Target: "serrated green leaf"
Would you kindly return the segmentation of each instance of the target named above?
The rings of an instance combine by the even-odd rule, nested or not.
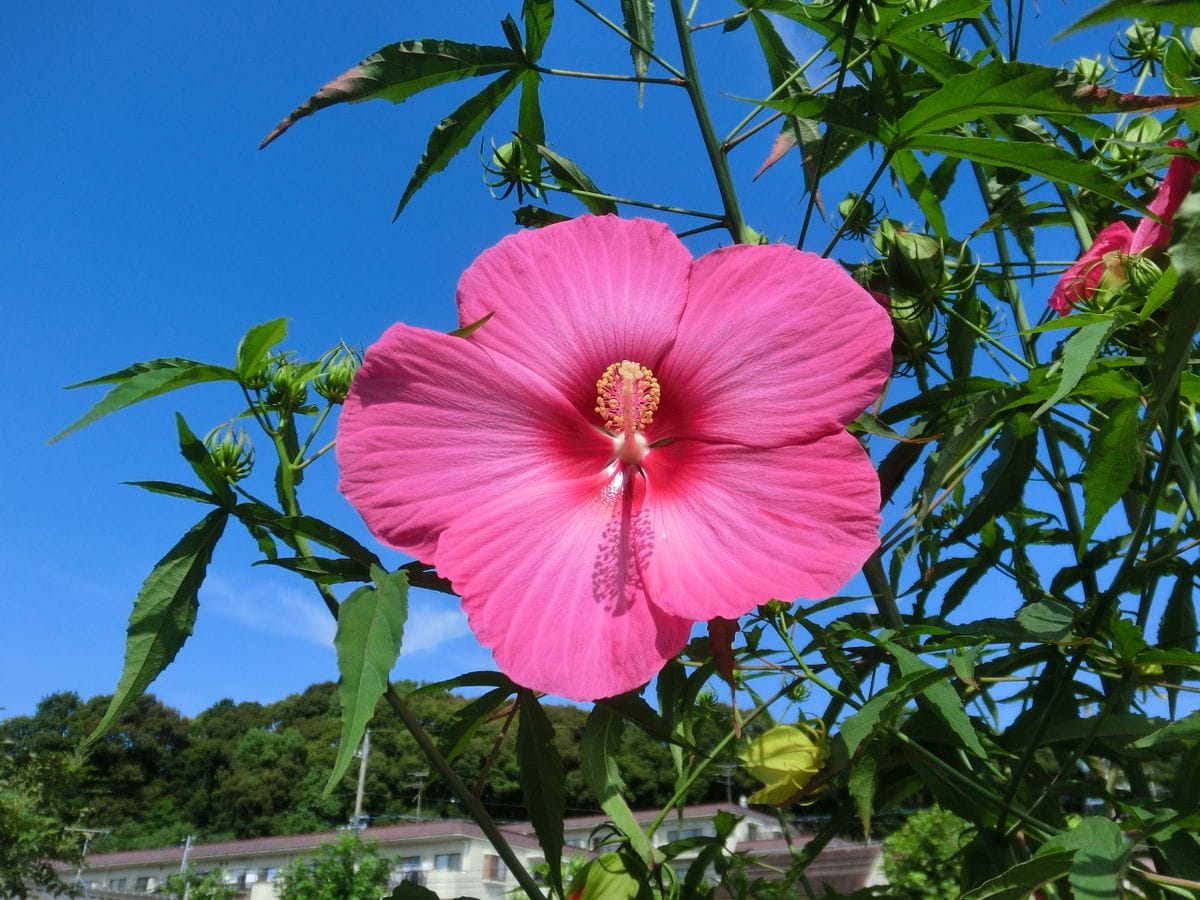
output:
[[[977,18],[991,6],[990,0],[941,0],[943,1],[925,8],[913,7],[905,10],[904,14],[896,17],[879,36],[879,40],[886,43],[899,36],[913,32],[930,25],[947,25],[953,21]]]
[[[877,764],[874,754],[868,751],[860,755],[852,764],[848,782],[848,790],[854,802],[863,830],[864,839],[870,839],[870,826],[873,814],[873,806],[876,789],[876,780]]]
[[[896,661],[902,675],[913,676],[937,671],[942,677],[925,685],[920,692],[935,713],[950,729],[966,748],[980,758],[987,758],[987,753],[967,715],[959,693],[945,680],[953,675],[953,671],[949,666],[940,670],[934,669],[909,650],[891,641],[884,641],[883,645]]]
[[[891,169],[904,184],[910,196],[917,203],[934,233],[941,238],[949,238],[948,226],[940,201],[915,153],[905,150],[901,150],[892,155],[890,162]]]
[[[399,42],[384,47],[324,86],[307,101],[284,118],[260,144],[260,148],[267,146],[298,121],[322,109],[339,103],[383,99],[398,103],[424,90],[465,78],[527,67],[523,56],[506,47],[466,44],[445,40],[426,39]]]
[[[510,693],[514,693],[519,689],[508,677],[499,672],[480,670],[460,675],[450,679],[425,684],[413,689],[407,696],[412,697],[428,694],[442,693],[464,687],[507,688]]]
[[[1116,20],[1138,18],[1151,22],[1173,22],[1181,24],[1192,24],[1200,22],[1200,3],[1195,0],[1109,0],[1080,19],[1055,37],[1058,39],[1084,28]]]
[[[653,51],[655,34],[654,25],[654,0],[620,0],[625,30],[635,43],[630,43],[630,52],[636,78],[646,77],[650,60],[649,51]],[[644,84],[638,84],[638,98],[640,106],[644,95]]]
[[[1177,288],[1167,308],[1165,348],[1159,360],[1153,400],[1143,426],[1150,431],[1159,424],[1166,406],[1176,402],[1181,375],[1188,366],[1197,331],[1200,327],[1200,192],[1192,192],[1183,202],[1176,214],[1169,253],[1178,277]]]
[[[1156,750],[1160,752],[1170,752],[1186,747],[1196,746],[1200,741],[1200,711],[1195,711],[1182,719],[1172,722],[1144,737],[1129,744],[1129,749],[1140,750]]]
[[[1174,650],[1196,651],[1197,647],[1197,618],[1193,595],[1193,573],[1189,570],[1179,574],[1169,596],[1159,623],[1156,642],[1159,648],[1168,648]],[[1182,684],[1186,669],[1178,666],[1164,666],[1164,681],[1167,686],[1170,715],[1174,717],[1179,692],[1173,688]]]
[[[1017,613],[1015,618],[1018,625],[1027,633],[1046,640],[1061,640],[1069,634],[1074,624],[1077,610],[1073,607],[1060,601],[1048,599],[1023,606]]]
[[[100,722],[84,742],[85,748],[95,743],[124,711],[171,662],[192,632],[198,608],[198,594],[216,545],[222,535],[228,516],[227,510],[219,509],[211,512],[187,533],[154,567],[138,592],[128,624],[123,669],[115,692]]]
[[[232,508],[236,503],[236,497],[228,482],[216,468],[206,446],[192,432],[181,414],[176,413],[176,420],[180,452],[201,480],[225,508]]]
[[[586,782],[604,811],[621,832],[629,839],[631,848],[646,862],[650,862],[652,854],[650,843],[622,794],[625,786],[617,765],[623,721],[615,712],[608,708],[596,705],[588,716],[579,745],[580,769]]]
[[[327,585],[342,583],[349,581],[364,582],[370,580],[370,568],[360,561],[347,559],[333,559],[308,556],[302,557],[275,557],[257,561],[253,565],[271,565],[297,573],[317,584]]]
[[[1132,847],[1116,823],[1104,817],[1092,816],[1083,819],[1074,827],[1051,838],[1038,853],[1053,854],[1065,850],[1075,852],[1068,873],[1068,878],[1078,900],[1118,900],[1122,895],[1120,887],[1123,873],[1129,861]]]
[[[526,807],[549,869],[550,883],[557,893],[562,894],[561,866],[565,804],[565,773],[563,763],[555,745],[553,727],[533,693],[525,688],[519,691],[520,712],[516,746],[521,785]]]
[[[948,542],[953,543],[976,533],[990,520],[1008,513],[1021,501],[1027,481],[1033,470],[1037,453],[1037,431],[1027,415],[1018,413],[1010,418],[1009,423],[1001,432],[996,444],[996,456],[983,474],[981,489],[967,509],[962,519],[947,538]]]
[[[535,71],[530,71],[521,75],[521,87],[518,116],[518,131],[523,140],[512,145],[519,151],[524,180],[537,188],[541,184],[542,166],[541,158],[535,148],[546,143],[545,126],[540,104],[539,89],[542,77]]]
[[[117,372],[68,386],[74,388],[110,383],[117,385],[82,417],[49,440],[53,443],[111,413],[151,398],[182,388],[206,382],[226,380],[237,381],[237,373],[227,368],[177,358],[169,358],[140,363]]]
[[[525,32],[525,50],[528,60],[533,63],[539,60],[552,28],[554,20],[554,0],[524,0],[522,8],[522,16]]]
[[[561,185],[573,191],[581,191],[585,194],[574,194],[588,211],[595,215],[618,214],[617,206],[613,201],[599,197],[589,196],[603,193],[586,173],[573,161],[550,150],[543,145],[539,145],[536,150],[547,162],[553,176]]]
[[[136,481],[124,482],[125,484],[138,487],[151,492],[172,496],[212,505],[220,505],[218,498],[214,495],[186,485],[169,482],[150,480],[152,481]]]
[[[334,640],[339,670],[338,692],[342,713],[342,726],[337,757],[324,790],[326,797],[344,775],[361,741],[379,700],[385,691],[390,673],[399,655],[407,612],[408,580],[403,571],[389,573],[375,566],[371,573],[375,584],[354,590],[339,607],[337,632]]]
[[[1132,483],[1137,472],[1140,453],[1139,426],[1140,401],[1132,397],[1121,401],[1109,409],[1109,418],[1100,422],[1084,464],[1082,478],[1085,504],[1083,525],[1078,547],[1081,554],[1086,551],[1088,542],[1105,514],[1119,501]]]
[[[243,381],[258,373],[268,358],[270,350],[286,338],[288,319],[278,318],[250,328],[239,342],[236,353],[236,371]]]
[[[618,853],[604,853],[589,863],[572,879],[569,896],[576,897],[580,900],[634,900],[641,895],[641,885],[638,879],[628,872],[623,858]]]
[[[941,88],[923,98],[900,118],[897,124],[897,146],[904,146],[919,135],[946,130],[988,115],[1006,114],[1017,115],[1075,116],[1156,109],[1192,104],[1194,99],[1165,95],[1150,96],[1124,93],[1085,82],[1059,69],[1029,63],[996,61],[947,80]]]
[[[916,694],[929,684],[934,683],[942,677],[940,673],[931,669],[903,675],[892,681],[887,688],[871,697],[865,704],[842,722],[839,733],[845,745],[848,756],[853,757],[858,749],[878,728],[890,722]]]
[[[1019,863],[962,896],[961,900],[1028,900],[1038,888],[1067,875],[1075,855],[1073,851],[1059,851],[1040,855]]]
[[[521,81],[521,73],[510,71],[502,75],[464,103],[437,125],[431,134],[424,152],[398,204],[393,221],[400,215],[410,200],[431,176],[443,170],[453,157],[468,145],[486,122]]]
[[[1144,212],[1145,206],[1126,191],[1122,185],[1105,175],[1095,166],[1076,157],[1054,145],[1029,141],[1009,141],[989,138],[926,134],[915,138],[908,144],[909,148],[961,158],[991,165],[1011,168],[1047,179],[1053,182],[1077,186],[1114,201],[1128,208]]]
[[[493,689],[468,703],[458,710],[443,729],[439,741],[439,747],[447,760],[453,760],[468,746],[471,739],[501,704],[505,702],[513,693],[512,686],[501,686]]]
[[[1063,344],[1060,375],[1055,391],[1037,409],[1031,416],[1035,419],[1055,405],[1072,391],[1086,373],[1097,357],[1101,348],[1119,324],[1117,318],[1084,325]]]
[[[320,519],[308,515],[294,516],[280,516],[276,514],[265,520],[260,520],[262,524],[281,535],[302,536],[323,546],[336,551],[348,558],[368,566],[381,564],[378,556],[358,542],[355,538]],[[245,505],[237,507],[241,510]]]

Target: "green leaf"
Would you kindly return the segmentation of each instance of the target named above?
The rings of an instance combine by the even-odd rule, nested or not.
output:
[[[893,155],[890,161],[891,168],[903,182],[908,193],[917,203],[934,233],[941,238],[949,238],[948,226],[940,201],[915,153],[905,150],[900,150]]]
[[[191,431],[181,414],[176,413],[176,419],[179,444],[181,453],[201,480],[219,500],[223,507],[232,508],[236,503],[236,497],[227,480],[217,469],[206,446]]]
[[[376,555],[351,536],[318,518],[306,515],[299,516],[276,516],[263,521],[262,524],[282,535],[291,536],[301,536],[321,545],[338,552],[350,559],[366,565],[380,565],[380,560]],[[237,510],[243,510],[247,504],[242,504]]]
[[[1059,851],[1053,853],[1041,854],[1017,864],[1006,871],[963,895],[961,900],[1027,900],[1039,888],[1067,875],[1075,855],[1073,851]]]
[[[1059,381],[1053,393],[1037,409],[1031,416],[1035,419],[1052,407],[1071,392],[1087,372],[1110,335],[1114,332],[1120,323],[1116,318],[1085,325],[1067,339],[1063,346]]]
[[[641,78],[646,76],[650,60],[649,51],[653,51],[654,39],[654,0],[620,0],[625,30],[632,39],[630,51],[636,77]],[[638,101],[641,105],[644,93],[644,84],[638,84]]]
[[[862,754],[853,762],[849,776],[848,789],[857,810],[865,839],[870,839],[870,826],[873,813],[873,804],[877,786],[876,775],[878,766],[874,754],[869,750]]]
[[[1161,648],[1178,649],[1193,651],[1197,650],[1197,618],[1193,595],[1193,576],[1190,570],[1178,575],[1174,586],[1169,596],[1159,623],[1156,644]],[[1164,671],[1164,683],[1169,685],[1167,689],[1170,714],[1174,718],[1178,692],[1172,687],[1182,685],[1186,669],[1176,666],[1165,666]]]
[[[1011,417],[1009,423],[1001,432],[996,444],[997,456],[984,472],[980,491],[948,538],[948,542],[953,543],[975,534],[990,520],[1008,513],[1021,501],[1026,484],[1033,469],[1037,453],[1037,429],[1026,415],[1019,413]]]
[[[398,204],[392,221],[398,217],[411,199],[432,175],[443,170],[453,157],[469,144],[485,123],[521,81],[519,72],[510,71],[493,81],[439,123],[431,134],[426,148]]]
[[[427,694],[438,694],[464,687],[506,688],[511,693],[515,693],[519,689],[508,677],[499,672],[481,670],[471,672],[446,680],[424,684],[407,693],[409,698]]]
[[[278,318],[268,322],[257,325],[248,330],[239,343],[236,352],[236,370],[241,379],[245,381],[258,373],[268,358],[270,350],[286,338],[288,319]]]
[[[1200,21],[1200,3],[1195,0],[1109,0],[1080,19],[1067,29],[1057,35],[1056,39],[1084,28],[1116,20],[1141,18],[1149,22],[1174,22],[1182,24],[1193,24]]]
[[[1049,599],[1026,605],[1019,610],[1015,618],[1018,625],[1029,634],[1045,640],[1062,640],[1071,632],[1076,616],[1076,608],[1057,600]]]
[[[949,78],[940,89],[927,95],[901,117],[896,126],[898,146],[904,146],[919,135],[945,130],[994,114],[1024,115],[1073,116],[1156,109],[1192,104],[1193,99],[1166,95],[1152,96],[1124,93],[1084,82],[1060,69],[1020,62],[992,62],[970,72]]]
[[[500,686],[474,699],[458,710],[443,729],[439,741],[439,747],[447,760],[454,760],[469,744],[471,739],[494,712],[496,708],[511,696],[514,690],[512,686]]]
[[[926,685],[920,693],[928,702],[937,716],[941,718],[967,749],[982,758],[987,758],[987,753],[980,741],[977,733],[965,711],[962,699],[954,688],[945,680],[953,675],[953,670],[949,666],[939,670],[934,669],[909,650],[891,641],[884,641],[883,645],[896,661],[902,675],[911,676],[936,671],[941,674],[941,678]]]
[[[466,44],[445,40],[426,39],[399,42],[384,47],[324,86],[307,101],[284,118],[260,144],[260,148],[267,146],[298,121],[322,109],[340,103],[382,98],[397,104],[424,90],[469,77],[490,74],[506,70],[526,68],[527,64],[523,56],[506,47]]]
[[[652,850],[648,839],[622,795],[625,786],[617,765],[623,721],[613,710],[597,705],[588,716],[579,746],[580,768],[585,780],[605,812],[621,832],[629,839],[632,848],[647,864],[651,860]]]
[[[1167,404],[1176,403],[1181,375],[1188,366],[1196,334],[1200,324],[1200,192],[1192,192],[1183,202],[1176,214],[1169,253],[1178,277],[1178,284],[1167,310],[1165,347],[1159,361],[1154,393],[1154,401],[1147,414],[1144,426],[1148,431],[1154,429],[1160,421]]]
[[[68,386],[74,388],[112,383],[117,385],[82,417],[49,440],[55,442],[111,413],[159,395],[200,383],[225,380],[238,381],[237,373],[224,367],[200,363],[180,358],[165,358],[137,364],[120,371]]]
[[[574,193],[589,212],[596,215],[617,214],[617,205],[612,201],[602,197],[586,196],[604,193],[580,167],[571,160],[552,151],[540,144],[536,150],[546,160],[555,179],[563,186],[574,192],[581,191],[585,194]]]
[[[1110,408],[1108,419],[1100,422],[1098,431],[1092,439],[1092,445],[1084,463],[1082,481],[1085,503],[1083,527],[1078,546],[1080,553],[1086,552],[1087,544],[1103,517],[1125,493],[1133,481],[1138,467],[1141,445],[1139,438],[1139,419],[1140,403],[1138,398],[1126,398]]]
[[[905,10],[904,14],[896,17],[878,38],[885,43],[898,36],[916,31],[929,25],[939,26],[948,24],[954,21],[977,18],[991,6],[990,0],[940,0],[942,1],[917,12],[915,7]]]
[[[342,714],[342,726],[337,757],[323,793],[326,797],[343,777],[361,741],[379,700],[386,690],[389,675],[399,655],[407,612],[408,581],[403,571],[389,573],[375,566],[371,573],[375,584],[357,589],[339,606],[335,644],[339,672],[338,691]]]
[[[1118,900],[1122,895],[1121,888],[1122,876],[1130,858],[1132,847],[1116,823],[1104,817],[1092,816],[1083,819],[1073,828],[1050,839],[1038,853],[1054,854],[1062,850],[1074,850],[1074,856],[1069,869],[1068,878],[1078,900]]]
[[[617,853],[604,853],[586,865],[572,880],[569,897],[577,897],[581,900],[634,900],[641,895],[641,882],[627,870],[623,858]]]
[[[272,565],[295,572],[317,584],[328,585],[350,581],[363,582],[370,580],[370,570],[368,566],[357,560],[325,558],[305,556],[297,557],[269,558],[255,562],[254,565]]]
[[[1018,170],[1059,183],[1077,186],[1114,201],[1130,209],[1144,211],[1144,205],[1126,192],[1123,186],[1105,175],[1095,166],[1076,157],[1052,144],[1027,141],[1010,141],[987,138],[944,135],[922,135],[909,142],[910,148]]]
[[[1194,711],[1184,718],[1171,723],[1128,745],[1131,750],[1156,750],[1160,752],[1174,752],[1181,749],[1194,746],[1200,743],[1200,711]]]
[[[840,729],[840,735],[845,744],[847,756],[853,756],[861,745],[879,728],[890,722],[911,699],[928,685],[942,678],[942,673],[929,669],[904,675],[894,680],[882,691],[874,695],[858,710],[844,720]]]
[[[544,120],[540,106],[539,89],[542,77],[534,70],[521,75],[521,88],[518,117],[518,131],[523,139],[513,145],[520,153],[521,163],[524,179],[533,186],[540,186],[542,173],[542,160],[535,147],[546,143]]]
[[[129,481],[124,484],[136,486],[151,492],[172,496],[212,505],[220,505],[218,498],[214,495],[189,486],[170,482],[156,481]]]
[[[522,15],[525,31],[525,49],[528,61],[534,63],[540,58],[554,22],[554,0],[523,0]]]
[[[124,711],[171,662],[192,632],[198,608],[198,592],[203,581],[215,547],[223,532],[228,516],[227,510],[219,509],[211,512],[195,526],[156,564],[138,592],[128,624],[123,670],[115,692],[100,722],[84,742],[85,748],[95,743]]]
[[[553,727],[532,691],[521,689],[519,693],[520,716],[516,744],[521,786],[531,821],[548,865],[550,882],[558,894],[562,893],[561,868],[565,806],[565,773],[563,763],[555,745]]]

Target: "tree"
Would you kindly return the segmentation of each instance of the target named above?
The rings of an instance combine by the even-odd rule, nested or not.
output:
[[[275,884],[280,900],[376,900],[384,894],[392,867],[390,861],[380,856],[376,842],[360,840],[356,834],[348,833],[341,836],[335,843],[323,845],[320,849],[280,872]]]
[[[885,873],[892,887],[892,896],[914,900],[953,900],[961,895],[962,857],[963,849],[973,836],[973,829],[968,822],[941,807],[932,807],[913,814],[900,828],[885,839],[883,849]]]
[[[208,872],[201,878],[190,866],[185,873],[170,876],[159,889],[160,893],[179,898],[183,897],[186,890],[188,900],[234,900],[238,892],[234,887],[226,883],[221,869]]]
[[[84,762],[76,755],[46,751],[21,757],[8,753],[0,757],[0,896],[26,898],[31,887],[57,894],[71,893],[70,885],[64,884],[51,864],[55,861],[76,865],[81,859],[81,840],[70,828],[83,812],[78,787],[85,777]]]

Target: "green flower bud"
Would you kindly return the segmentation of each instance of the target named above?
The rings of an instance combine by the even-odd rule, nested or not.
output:
[[[918,296],[935,296],[941,294],[946,280],[944,252],[940,241],[930,236],[892,227],[883,240],[884,248],[882,252],[884,268],[892,284],[903,291]]]
[[[878,224],[876,211],[873,200],[869,197],[863,197],[856,193],[850,193],[837,205],[837,211],[844,223],[843,230],[844,234],[857,239],[861,239],[871,232]]]
[[[1157,65],[1162,63],[1167,51],[1169,39],[1162,35],[1160,25],[1139,21],[1128,27],[1120,41],[1122,50],[1113,54],[1117,58],[1129,63],[1129,71],[1139,76],[1147,71],[1155,75]]]
[[[306,380],[299,367],[287,360],[279,360],[270,376],[270,380],[266,390],[265,403],[281,412],[292,412],[304,405],[307,400],[307,389]]]
[[[738,755],[749,774],[763,783],[764,787],[749,798],[749,802],[776,805],[794,802],[811,802],[813,791],[806,786],[824,767],[830,755],[830,745],[821,720],[801,722],[794,726],[784,725],[776,726],[755,739]]]
[[[1074,75],[1083,81],[1096,85],[1104,85],[1115,81],[1115,76],[1107,62],[1101,62],[1100,56],[1093,58],[1082,57],[1073,61],[1071,70]]]
[[[321,373],[313,382],[314,389],[322,397],[331,403],[340,404],[344,402],[354,376],[361,364],[361,356],[343,345],[326,354]]]
[[[1162,269],[1153,261],[1143,254],[1136,254],[1122,257],[1121,263],[1131,288],[1139,297],[1146,297],[1163,275]]]
[[[247,432],[243,429],[236,429],[231,425],[216,427],[206,435],[204,442],[213,463],[220,474],[230,483],[235,483],[247,477],[251,472],[254,462],[255,454]]]
[[[920,298],[900,291],[894,291],[890,297],[889,312],[892,318],[894,331],[893,354],[896,362],[912,362],[924,356],[933,350],[937,342],[930,329],[932,314],[931,305]]]

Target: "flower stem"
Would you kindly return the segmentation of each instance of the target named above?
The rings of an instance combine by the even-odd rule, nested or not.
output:
[[[643,84],[662,84],[682,87],[686,84],[683,78],[671,77],[667,78],[605,73],[596,73],[536,66],[536,71],[542,74],[555,76],[606,81],[625,82]]]
[[[744,221],[729,166],[720,142],[714,130],[703,93],[689,27],[682,5],[681,0],[670,0],[686,81],[687,90],[725,209],[725,223],[734,242],[745,243],[752,242],[753,238]]]
[[[657,55],[649,48],[633,37],[626,31],[593,7],[584,0],[575,0],[575,3],[603,24],[619,35],[632,46],[646,53],[648,57],[676,77],[684,80],[686,76],[675,67]]]

